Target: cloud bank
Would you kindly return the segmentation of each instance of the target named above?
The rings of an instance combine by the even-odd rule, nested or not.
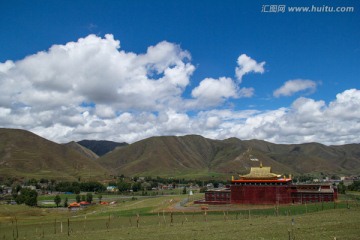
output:
[[[265,62],[259,62],[244,54],[240,55],[234,68],[236,79],[229,77],[214,78],[210,76],[196,83],[191,78],[196,68],[191,62],[191,54],[176,44],[164,41],[149,47],[145,53],[125,52],[120,46],[120,42],[109,34],[103,38],[93,35],[62,45],[54,45],[48,50],[34,54],[16,62],[9,60],[0,64],[0,127],[26,129],[57,142],[67,142],[72,140],[97,139],[132,142],[156,135],[174,135],[197,134],[212,138],[221,139],[232,137],[244,139],[262,139],[278,143],[321,142],[327,144],[338,144],[360,142],[360,90],[350,89],[337,94],[334,100],[328,103],[302,97],[295,100],[292,105],[273,110],[237,110],[227,107],[231,101],[253,96],[256,89],[242,87],[241,83],[246,74],[265,72]],[[316,83],[310,80],[297,79],[288,81],[280,88],[274,91],[274,97],[289,96],[300,91],[310,92],[316,90]],[[190,90],[191,95],[185,96],[186,89]]]

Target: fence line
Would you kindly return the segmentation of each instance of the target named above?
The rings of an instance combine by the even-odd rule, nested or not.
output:
[[[0,239],[23,239],[34,235],[43,238],[57,235],[62,236],[75,236],[94,231],[99,231],[103,230],[108,232],[120,228],[140,228],[148,226],[181,226],[189,222],[187,214],[192,215],[191,222],[205,222],[221,221],[225,222],[236,221],[250,221],[257,218],[272,216],[285,216],[293,218],[294,216],[338,208],[346,209],[347,208],[358,208],[358,202],[350,200],[349,201],[340,203],[321,203],[301,205],[296,205],[276,206],[275,208],[263,209],[251,209],[235,211],[213,211],[191,212],[187,213],[183,212],[168,212],[162,211],[162,217],[160,212],[150,215],[142,216],[138,213],[128,216],[114,215],[110,213],[104,219],[106,225],[102,224],[98,216],[90,216],[82,218],[56,218],[51,221],[44,222],[36,224],[22,224],[22,221],[14,216],[8,224],[2,222],[0,226],[1,232],[8,230],[0,235]],[[63,228],[63,222],[67,223]],[[60,231],[57,230],[60,224]],[[133,219],[136,224],[133,224]]]

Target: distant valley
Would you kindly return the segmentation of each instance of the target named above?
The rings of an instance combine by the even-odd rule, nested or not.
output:
[[[84,140],[77,142],[77,143],[86,148],[91,150],[93,152],[99,156],[102,156],[112,151],[116,148],[120,148],[128,145],[128,143],[122,142],[124,143],[112,142],[114,141],[96,140]]]

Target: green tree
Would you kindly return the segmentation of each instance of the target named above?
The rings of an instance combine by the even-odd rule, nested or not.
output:
[[[338,189],[338,193],[343,194],[345,194],[346,190],[346,187],[343,182],[340,182],[337,187]]]
[[[61,202],[61,197],[57,194],[54,199],[54,201],[57,207],[58,207]]]
[[[55,185],[56,181],[55,179],[51,179],[50,181],[52,185]]]
[[[37,197],[38,195],[36,191],[28,188],[22,188],[19,195],[16,196],[15,200],[18,204],[22,204],[24,203],[29,206],[37,206]]]
[[[204,193],[207,189],[207,187],[201,187],[199,191],[200,193]]]
[[[38,185],[38,181],[36,179],[32,178],[33,179],[28,180],[28,185],[38,186],[36,185]]]
[[[106,187],[102,184],[98,182],[83,182],[79,184],[81,192],[82,191],[91,192],[102,192],[106,190]]]
[[[187,193],[186,185],[183,189],[182,193],[185,194]]]
[[[86,201],[86,196],[85,195],[81,195],[81,201]]]
[[[360,191],[360,180],[356,181],[353,182],[353,183],[348,186],[348,190],[351,191]]]
[[[49,180],[44,178],[41,178],[39,182],[44,184],[45,182],[46,184],[49,183]]]
[[[330,179],[335,180],[340,180],[340,177],[337,175],[332,175]]]
[[[151,184],[147,182],[143,182],[142,184],[141,182],[141,188],[143,191],[150,190],[151,190]]]
[[[131,184],[123,181],[122,181],[117,184],[117,185],[119,192],[125,192],[129,190],[130,190],[131,186]]]
[[[22,188],[21,185],[17,184],[16,186],[12,187],[12,195],[15,201],[16,201],[16,199],[18,195]]]
[[[64,201],[64,207],[68,207],[68,198],[66,197]]]
[[[81,199],[81,198],[80,194],[77,194],[76,197],[76,202],[79,203]]]
[[[90,203],[92,202],[93,198],[93,197],[92,193],[87,193],[86,197],[86,201]]]
[[[313,181],[314,177],[309,175],[302,175],[298,176],[298,182],[302,183],[311,182]]]
[[[139,191],[141,188],[141,183],[139,182],[137,182],[132,185],[132,190],[135,192]]]
[[[80,187],[78,186],[73,186],[72,191],[74,192],[72,193],[79,194],[80,192]]]

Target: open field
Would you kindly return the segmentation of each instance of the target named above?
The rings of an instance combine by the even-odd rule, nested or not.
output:
[[[272,206],[229,205],[219,206],[209,206],[209,212],[200,212],[200,206],[191,205],[181,208],[178,203],[186,197],[179,196],[164,196],[156,198],[142,198],[137,200],[120,202],[115,205],[90,207],[79,211],[69,211],[65,209],[45,209],[22,206],[0,205],[0,239],[150,239],[298,239],[359,239],[360,233],[360,208],[357,203],[353,201],[334,203],[280,206],[278,211]]]

